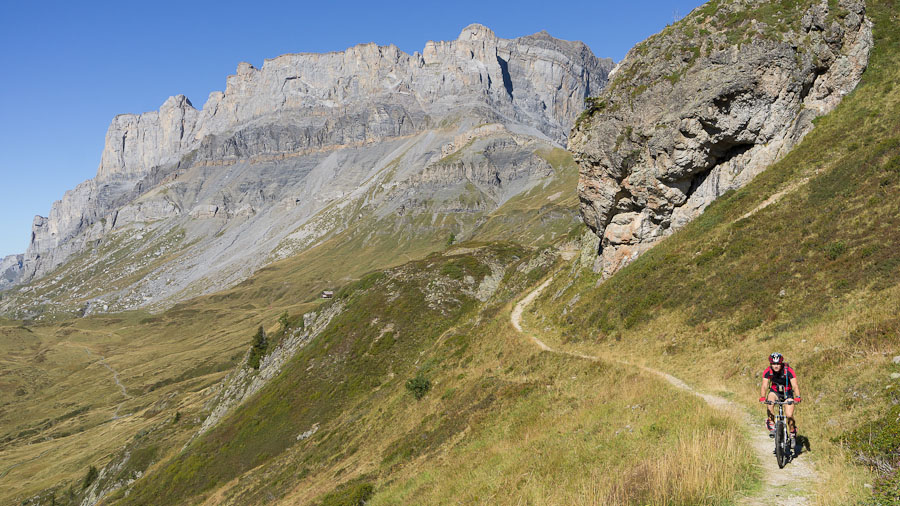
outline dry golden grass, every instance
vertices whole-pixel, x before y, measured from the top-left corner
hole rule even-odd
[[[176,326],[177,316],[152,316],[140,313],[94,317],[47,324],[22,326],[17,322],[8,322],[0,328],[0,338],[7,353],[0,361],[0,372],[14,381],[0,384],[0,437],[5,439],[0,448],[0,503],[18,502],[48,488],[79,483],[90,466],[101,468],[139,433],[161,426],[174,432],[165,437],[175,446],[183,445],[198,423],[209,388],[224,376],[246,349],[252,331],[235,324],[232,318],[217,320],[227,311],[208,306]],[[169,423],[177,411],[183,419],[176,425]]]
[[[678,441],[677,445],[658,458],[645,459],[622,475],[600,474],[597,478],[604,486],[593,488],[594,492],[586,497],[581,503],[596,505],[602,504],[617,505],[720,504],[724,502],[723,491],[734,492],[746,485],[746,478],[740,475],[749,460],[754,458],[752,454],[748,454],[743,435],[732,430],[724,434],[718,431],[708,430],[704,433],[696,432]],[[606,492],[597,494],[598,488]]]
[[[873,477],[869,470],[860,466],[847,466],[851,459],[840,448],[826,447],[821,455],[817,456],[816,462],[820,480],[816,487],[816,494],[811,499],[811,503],[816,506],[840,506],[863,503],[866,497],[864,484],[873,484]]]
[[[503,404],[503,408],[435,459],[417,461],[403,470],[400,476],[379,488],[371,504],[590,504],[729,504],[740,492],[753,485],[756,475],[754,456],[741,431],[739,421],[710,409],[703,401],[687,393],[675,390],[663,381],[636,370],[538,351],[520,334],[508,332],[509,327],[497,343],[510,353],[517,348],[542,364],[518,379],[540,385],[534,392]]]
[[[895,341],[888,339],[857,340],[852,337],[878,331],[879,325],[896,318],[896,307],[900,307],[900,285],[879,291],[857,290],[800,327],[775,332],[764,326],[737,338],[731,331],[732,321],[711,321],[699,336],[695,327],[687,323],[689,315],[676,310],[662,310],[645,324],[612,340],[599,332],[593,341],[567,340],[541,311],[525,311],[527,325],[545,330],[543,336],[550,346],[585,354],[617,355],[626,360],[671,372],[703,390],[715,393],[745,406],[749,412],[757,414],[761,425],[765,412],[757,403],[761,374],[767,365],[766,356],[775,350],[783,353],[797,372],[804,401],[796,410],[800,433],[809,438],[812,450],[802,458],[811,459],[817,472],[811,502],[820,505],[844,505],[863,500],[867,494],[864,484],[873,484],[876,478],[869,468],[855,465],[835,438],[859,426],[862,420],[871,419],[884,409],[884,393],[900,387],[889,375],[892,358],[900,353]],[[702,366],[698,366],[697,356],[703,357]]]

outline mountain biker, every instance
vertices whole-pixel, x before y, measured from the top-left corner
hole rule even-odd
[[[792,368],[785,361],[782,354],[775,352],[768,357],[770,365],[764,372],[759,402],[774,401],[784,401],[791,398],[796,404],[801,402],[796,375]],[[784,413],[787,419],[793,446],[793,441],[796,436],[796,422],[793,416],[794,412],[794,405],[784,405]],[[766,428],[771,432],[775,429],[775,405],[767,405],[768,417],[766,421]]]

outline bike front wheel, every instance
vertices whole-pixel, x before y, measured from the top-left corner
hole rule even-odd
[[[783,468],[786,465],[788,456],[787,451],[787,435],[785,425],[782,421],[776,422],[775,435],[775,452],[777,461],[779,468]]]

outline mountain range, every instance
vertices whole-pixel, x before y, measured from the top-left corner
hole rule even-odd
[[[116,116],[110,126],[97,176],[66,193],[46,217],[35,217],[29,250],[0,262],[0,502],[28,505],[161,504],[896,504],[900,499],[900,319],[900,215],[895,210],[900,191],[900,13],[889,0],[713,0],[634,47],[621,63],[596,57],[586,45],[539,34],[504,40],[482,25],[469,25],[454,41],[430,42],[412,56],[392,46],[360,45],[332,54],[284,54],[257,68],[244,62],[200,110],[179,94],[156,111]],[[793,460],[777,466],[757,398],[770,352],[781,351],[799,376],[802,397]]]
[[[360,45],[341,52],[322,54],[290,54],[267,60],[260,70],[242,62],[222,92],[213,92],[199,111],[182,95],[169,98],[158,111],[117,116],[110,125],[97,176],[77,186],[52,206],[49,217],[35,217],[31,242],[24,256],[4,259],[3,281],[8,286],[34,281],[29,306],[77,301],[87,311],[158,307],[234,285],[270,261],[294,254],[369,217],[399,232],[411,226],[410,216],[438,217],[460,238],[470,235],[479,217],[552,175],[552,166],[536,152],[565,146],[568,130],[582,109],[584,97],[601,90],[613,61],[596,58],[584,44],[554,39],[544,32],[511,40],[498,38],[486,27],[471,24],[455,41],[429,42],[421,53],[407,54],[392,46]],[[126,269],[113,265],[123,254],[134,260]],[[90,286],[80,277],[90,271]]]

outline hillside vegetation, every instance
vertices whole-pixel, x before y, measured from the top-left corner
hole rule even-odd
[[[699,219],[657,246],[599,287],[596,276],[583,269],[561,274],[535,305],[534,325],[555,330],[558,343],[586,351],[599,350],[647,359],[712,390],[730,392],[749,407],[756,399],[766,355],[780,350],[799,374],[805,404],[800,409],[801,428],[810,438],[817,462],[825,469],[839,469],[846,460],[858,463],[877,473],[876,500],[889,505],[900,499],[895,469],[898,465],[896,406],[900,403],[900,383],[890,375],[900,370],[893,357],[900,355],[900,327],[896,311],[900,304],[900,214],[896,211],[900,190],[900,92],[894,85],[900,75],[900,34],[897,10],[893,2],[871,2],[867,11],[875,21],[876,45],[862,83],[833,113],[821,119],[800,146],[745,187],[720,198]],[[845,476],[834,470],[820,491],[823,497],[844,505],[865,496],[864,473]]]
[[[375,503],[392,504],[424,497],[428,502],[487,501],[512,502],[527,495],[536,503],[657,502],[673,494],[687,501],[720,504],[753,485],[754,471],[737,422],[707,411],[701,402],[685,394],[672,395],[658,380],[573,359],[541,354],[509,327],[509,304],[558,262],[555,248],[531,249],[511,244],[468,243],[385,272],[372,273],[338,291],[335,301],[319,307],[296,298],[316,282],[299,257],[278,262],[231,291],[182,304],[157,316],[135,313],[113,319],[97,317],[26,327],[47,336],[49,350],[63,347],[60,337],[67,334],[101,349],[132,397],[121,413],[136,415],[114,420],[102,417],[84,431],[65,435],[38,428],[47,448],[78,457],[51,465],[10,491],[47,487],[31,504],[79,502],[90,479],[102,487],[138,480],[103,501],[143,504],[208,501],[241,504],[285,502],[340,504],[365,496]],[[267,387],[205,435],[182,448],[198,430],[216,388],[209,388],[234,364],[242,364],[257,322],[263,322],[273,343],[284,337],[283,326],[298,326],[302,312],[324,309],[338,303],[342,310],[323,334],[304,348]],[[539,223],[552,227],[532,240],[560,240],[559,221],[571,215],[555,206],[574,199],[560,196],[556,183],[511,202],[492,219],[533,224],[519,233],[513,228],[505,233],[520,240],[541,230]],[[109,381],[110,372],[94,360],[86,360],[81,383]],[[111,384],[99,405],[112,413],[122,401]],[[215,363],[223,354],[207,347],[229,349],[227,362],[209,369],[187,363]],[[704,450],[714,443],[725,449],[717,459],[707,459]],[[150,331],[179,328],[179,321],[193,322],[176,336]],[[106,328],[122,341],[103,340],[99,330]],[[45,399],[35,391],[24,399],[34,405]],[[66,392],[74,386],[49,382],[55,391]],[[28,476],[21,467],[10,469],[11,477]],[[111,463],[99,477],[90,470]],[[36,447],[29,462],[42,463]],[[24,352],[21,361],[34,363],[34,356]],[[623,473],[634,478],[623,483],[615,477]],[[75,445],[88,445],[92,452],[78,452]],[[89,405],[84,412],[91,415],[100,407]],[[332,261],[344,249],[331,248]],[[571,182],[574,166],[566,162]],[[9,328],[26,328],[10,321]]]
[[[665,497],[680,497],[682,502],[720,504],[753,484],[752,460],[737,424],[728,417],[709,412],[701,402],[686,394],[673,394],[657,380],[613,367],[539,353],[509,327],[509,305],[530,283],[544,275],[557,259],[550,251],[534,252],[503,243],[483,246],[473,244],[381,273],[372,274],[338,292],[335,303],[346,305],[323,334],[300,351],[274,381],[212,430],[129,488],[120,490],[109,502],[126,504],[195,503],[255,504],[280,500],[303,503],[346,504],[345,498],[370,497],[370,504],[488,502],[510,503],[525,497],[537,504],[658,502]],[[491,289],[493,295],[483,305],[471,293]],[[723,450],[712,458],[702,450],[714,444]],[[417,394],[416,381],[426,386]]]
[[[480,219],[471,236],[450,238],[459,229],[437,214],[401,220],[368,218],[296,256],[274,262],[232,289],[184,302],[158,314],[133,312],[45,322],[0,320],[0,337],[7,354],[0,360],[0,503],[75,504],[103,489],[102,504],[711,504],[735,504],[750,494],[760,496],[760,471],[740,420],[709,408],[702,400],[619,361],[646,363],[680,376],[701,389],[742,403],[764,420],[756,399],[767,354],[782,351],[799,374],[804,401],[797,416],[819,475],[814,504],[894,503],[900,499],[898,406],[900,338],[900,222],[900,88],[900,18],[892,0],[871,2],[868,12],[875,21],[876,46],[862,84],[791,153],[744,188],[721,197],[697,219],[605,282],[569,254],[584,228],[573,223],[575,169],[570,156],[558,150],[539,153],[557,170],[556,176]],[[310,315],[330,312],[334,318],[292,356],[266,385],[201,435],[201,426],[235,376],[259,377],[258,366],[304,327]],[[526,313],[526,326],[557,348],[610,358],[596,362],[541,351],[510,325],[511,306],[545,278],[554,280]],[[334,300],[316,299],[322,289],[336,289]]]
[[[415,219],[368,218],[298,255],[271,264],[235,288],[186,301],[158,314],[139,311],[76,318],[73,313],[49,315],[45,322],[0,320],[0,338],[6,354],[0,361],[0,462],[0,503],[37,497],[75,500],[83,494],[81,483],[91,465],[101,469],[144,447],[143,458],[130,459],[114,476],[104,476],[102,482],[133,479],[169,452],[180,449],[198,429],[208,413],[219,382],[243,360],[260,323],[271,333],[280,333],[279,316],[287,312],[293,320],[319,306],[318,294],[324,289],[338,289],[371,271],[396,266],[447,248],[451,234],[460,233],[457,241],[466,239],[453,216],[431,215]],[[530,245],[548,244],[566,233],[576,221],[571,198],[559,195],[578,175],[569,154],[559,149],[539,155],[546,157],[556,172],[549,180],[484,217],[484,226],[499,229],[498,221],[508,224],[503,237]]]

